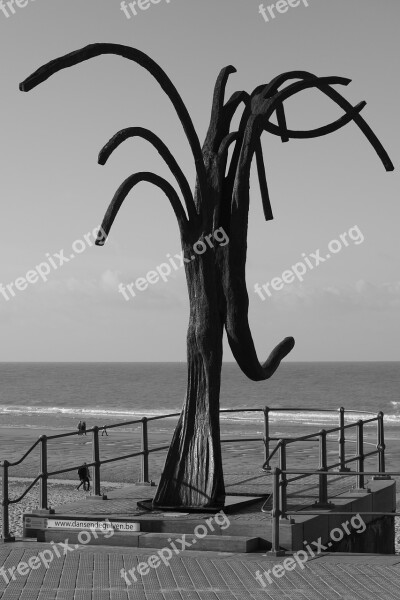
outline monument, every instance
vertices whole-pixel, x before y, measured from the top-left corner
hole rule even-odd
[[[257,356],[248,320],[248,297],[245,278],[249,200],[250,168],[255,157],[257,167],[264,213],[266,221],[273,218],[264,166],[261,136],[264,131],[280,137],[282,141],[320,137],[336,131],[352,121],[359,127],[375,150],[387,171],[393,170],[393,164],[379,140],[360,114],[366,102],[353,106],[331,86],[349,84],[351,80],[341,77],[318,77],[306,71],[293,71],[279,75],[266,84],[256,87],[251,94],[240,90],[225,101],[225,90],[229,76],[236,71],[232,66],[224,67],[217,78],[212,103],[210,125],[202,147],[187,108],[172,82],[156,62],[138,49],[115,44],[93,44],[47,63],[20,84],[21,91],[29,91],[60,70],[104,54],[114,54],[131,60],[143,67],[155,78],[172,103],[184,129],[191,149],[196,170],[196,184],[193,192],[179,165],[165,144],[151,131],[136,126],[118,132],[100,152],[99,161],[103,165],[115,148],[128,138],[141,137],[153,145],[163,158],[176,179],[184,205],[174,187],[163,178],[151,172],[139,172],[128,177],[118,189],[105,215],[102,227],[107,235],[122,204],[130,191],[142,181],[160,188],[169,200],[178,221],[184,257],[191,257],[193,245],[200,241],[206,243],[207,235],[222,227],[229,239],[229,243],[211,248],[185,263],[190,305],[190,315],[187,339],[187,357],[188,379],[185,402],[168,453],[163,473],[153,503],[155,507],[198,509],[223,506],[225,494],[220,441],[219,404],[224,328],[234,357],[244,374],[252,380],[261,381],[270,378],[294,345],[294,339],[288,336],[273,350],[265,362],[261,363]],[[345,113],[337,121],[313,130],[301,131],[289,129],[286,122],[284,101],[310,87],[320,91],[337,104]],[[232,120],[239,108],[243,109],[238,129],[231,132]],[[277,125],[269,121],[276,112]],[[105,240],[100,236],[96,242],[101,246]]]

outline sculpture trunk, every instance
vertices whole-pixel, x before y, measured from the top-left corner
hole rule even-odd
[[[195,507],[223,505],[224,491],[219,420],[219,405],[222,359],[223,320],[221,314],[219,286],[216,276],[215,253],[209,248],[204,255],[198,256],[185,266],[189,291],[190,315],[187,342],[188,379],[186,396],[181,415],[172,440],[161,479],[154,502],[155,505],[169,507],[178,506]],[[186,257],[191,256],[189,246],[184,253]]]

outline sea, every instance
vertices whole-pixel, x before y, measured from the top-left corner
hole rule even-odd
[[[186,363],[0,363],[0,439],[0,457],[23,455],[33,440],[42,434],[50,435],[75,430],[80,419],[86,421],[87,428],[122,423],[125,433],[131,429],[130,421],[146,416],[151,417],[180,412],[185,394],[187,372]],[[284,362],[270,380],[258,383],[248,380],[235,363],[223,363],[220,407],[241,412],[221,412],[221,439],[237,439],[244,453],[246,449],[245,437],[263,437],[263,413],[254,410],[270,407],[270,435],[278,438],[304,435],[337,426],[339,406],[346,409],[346,424],[375,417],[380,410],[384,413],[387,467],[400,471],[400,362]],[[176,422],[172,418],[152,421],[150,435],[168,440]],[[318,452],[317,444],[293,445],[293,456],[297,457],[296,464],[305,458],[305,449],[317,460]],[[366,452],[376,447],[376,422],[365,427]],[[346,432],[347,453],[355,453],[356,428]],[[337,452],[337,433],[328,436],[332,458]],[[258,445],[260,466],[263,461],[263,449],[262,444]],[[371,470],[377,467],[374,456],[368,464]]]

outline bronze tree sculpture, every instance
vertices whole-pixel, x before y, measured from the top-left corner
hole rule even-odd
[[[29,91],[58,71],[103,54],[115,54],[136,62],[151,73],[171,100],[185,131],[194,159],[197,179],[194,193],[176,161],[164,143],[151,131],[138,127],[128,128],[117,133],[100,152],[99,163],[104,164],[113,151],[126,139],[136,136],[144,138],[155,147],[167,164],[178,183],[186,210],[173,186],[163,178],[151,172],[139,172],[127,178],[118,189],[105,215],[102,226],[107,235],[126,196],[139,182],[148,182],[162,189],[172,205],[179,225],[184,257],[192,255],[192,245],[221,226],[229,238],[228,244],[209,249],[194,260],[185,260],[185,267],[190,303],[190,315],[187,339],[188,380],[185,402],[169,450],[154,505],[168,507],[199,507],[221,506],[225,495],[220,443],[219,406],[223,330],[225,326],[230,347],[239,366],[251,380],[260,381],[271,377],[284,357],[293,349],[294,341],[292,337],[285,338],[262,364],[258,360],[248,321],[248,297],[245,280],[250,168],[255,156],[258,173],[265,219],[273,219],[265,173],[261,140],[263,131],[279,136],[283,142],[327,135],[354,121],[370,142],[388,171],[394,168],[388,154],[360,114],[366,102],[353,106],[331,86],[349,84],[351,80],[339,77],[319,77],[304,71],[295,71],[282,74],[266,84],[258,86],[251,94],[241,91],[235,93],[225,102],[225,90],[228,78],[236,70],[231,65],[221,70],[215,85],[209,129],[202,148],[187,109],[175,87],[160,66],[139,50],[115,44],[93,44],[50,62],[36,71],[19,86],[22,91]],[[285,116],[284,101],[307,88],[316,88],[343,108],[344,115],[335,122],[313,130],[297,131],[288,129]],[[230,131],[233,117],[242,103],[244,107],[238,131]],[[278,125],[269,120],[275,111]],[[228,150],[232,145],[233,152],[228,165]],[[98,246],[105,240],[98,238]],[[291,80],[298,80],[284,87]]]

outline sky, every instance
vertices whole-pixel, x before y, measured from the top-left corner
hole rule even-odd
[[[255,169],[252,173],[248,241],[247,280],[250,302],[250,319],[256,347],[262,362],[281,339],[292,334],[297,342],[287,361],[400,361],[400,250],[399,165],[400,143],[398,109],[400,90],[398,72],[400,3],[396,0],[305,0],[281,13],[264,1],[268,22],[259,11],[260,0],[165,0],[125,14],[118,0],[24,0],[0,13],[0,62],[1,100],[0,137],[2,220],[0,281],[6,294],[0,293],[1,361],[185,361],[189,305],[183,268],[172,272],[167,281],[159,281],[126,300],[117,288],[135,281],[180,252],[179,233],[174,213],[162,192],[145,183],[135,188],[122,206],[105,247],[94,247],[90,234],[101,222],[113,194],[123,180],[136,171],[151,170],[175,183],[156,151],[143,140],[129,140],[116,150],[104,167],[97,164],[98,152],[114,133],[127,126],[149,127],[168,145],[193,187],[194,177],[193,160],[182,127],[166,95],[148,73],[136,64],[117,57],[104,56],[61,72],[27,94],[19,91],[18,83],[47,61],[94,42],[111,42],[133,46],[147,53],[165,69],[184,99],[201,141],[207,132],[214,82],[222,66],[234,65],[238,71],[230,77],[226,95],[242,89],[249,91],[283,72],[300,68],[320,76],[346,76],[353,82],[336,88],[352,103],[368,102],[362,113],[390,155],[397,170],[388,173],[354,122],[326,137],[281,143],[280,139],[264,132],[262,140],[274,220],[265,222]],[[343,115],[341,109],[314,89],[300,94],[285,103],[290,129],[309,129],[329,123]],[[272,282],[301,261],[307,269],[289,283]],[[32,282],[17,289],[28,272]],[[223,359],[233,360],[226,343]],[[42,276],[31,274],[41,263]]]

